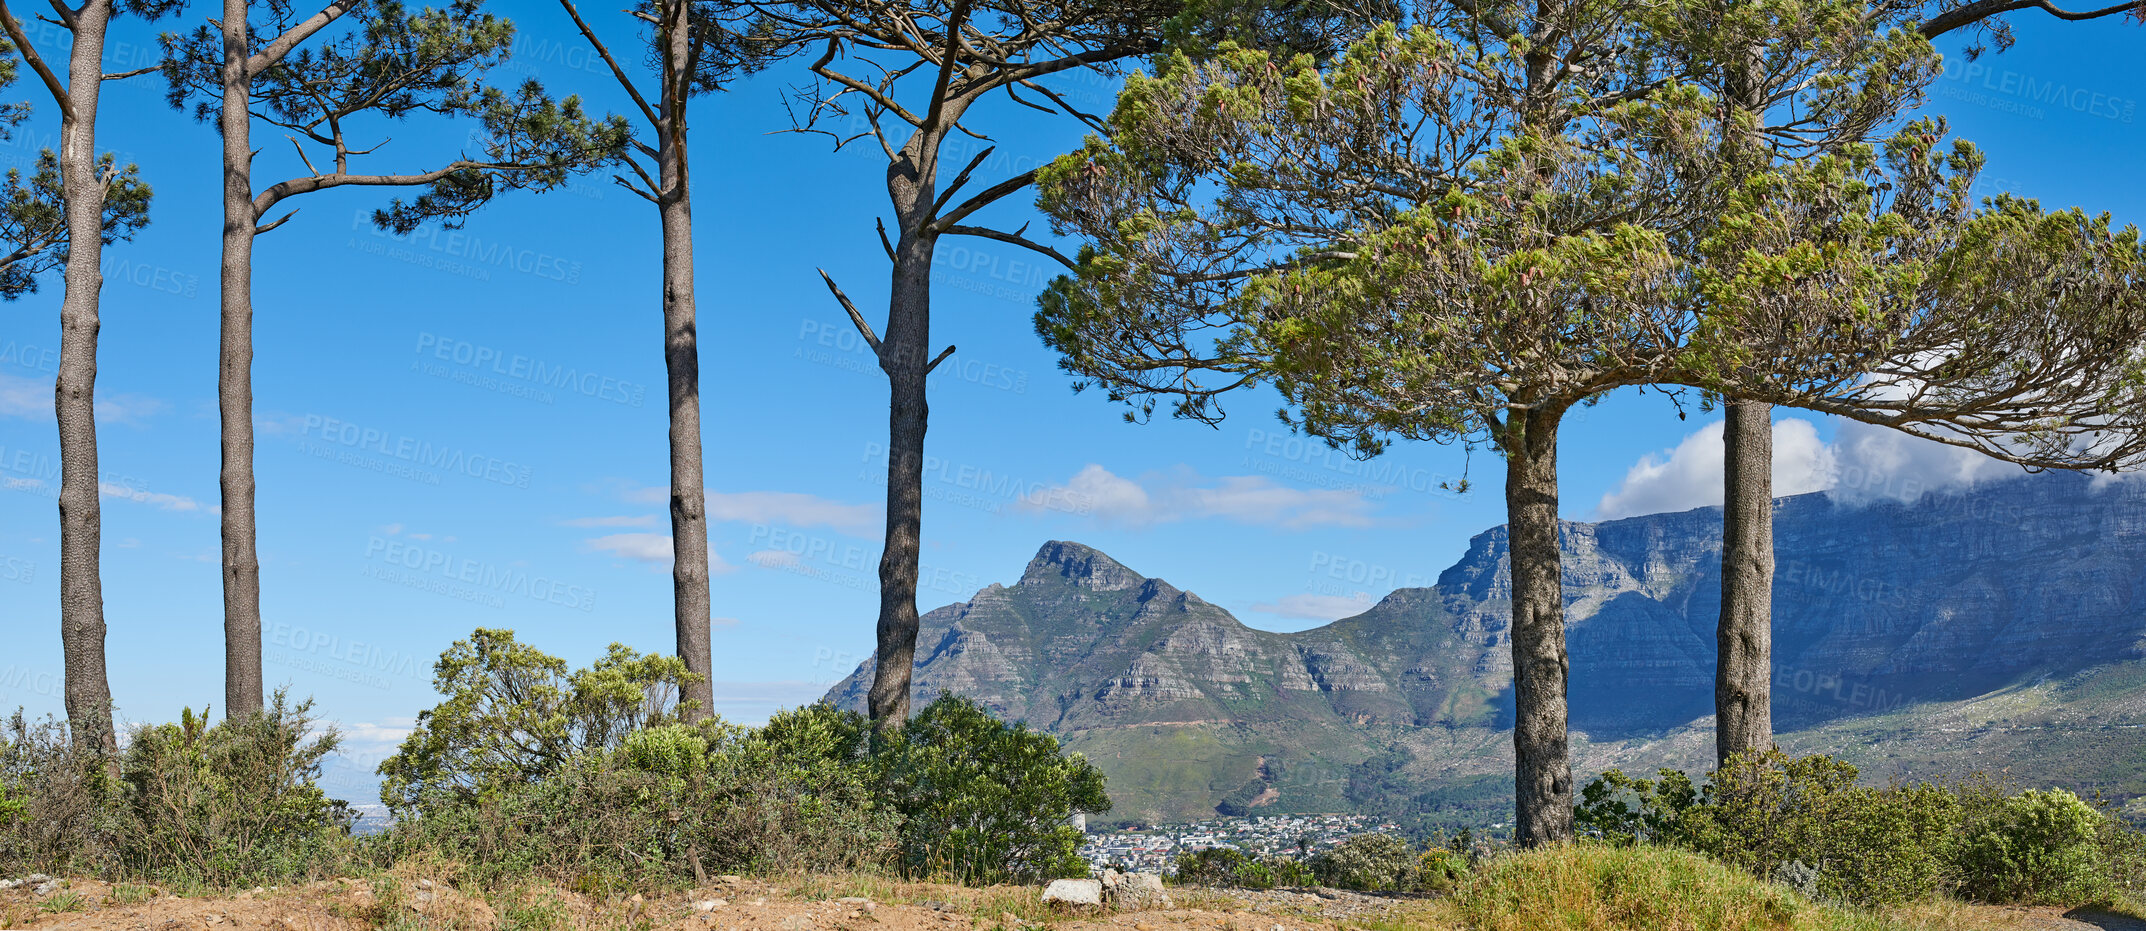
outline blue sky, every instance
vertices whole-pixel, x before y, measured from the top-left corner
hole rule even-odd
[[[380,234],[367,221],[381,191],[336,191],[298,199],[299,216],[259,241],[256,262],[258,481],[267,671],[350,733],[350,757],[332,787],[371,802],[369,771],[432,696],[430,661],[475,626],[506,627],[579,665],[612,640],[655,651],[671,644],[656,215],[646,203],[598,176],[546,196],[507,196],[454,233]],[[1176,421],[1130,426],[1099,396],[1075,395],[1029,327],[1034,295],[1053,272],[1011,246],[957,238],[941,247],[933,341],[961,348],[933,379],[922,608],[1013,578],[1045,539],[1078,539],[1229,608],[1253,626],[1298,630],[1343,615],[1399,586],[1429,584],[1473,535],[1503,521],[1496,457],[1420,443],[1361,464],[1286,434],[1268,397],[1242,398],[1220,430]],[[827,138],[789,133],[780,94],[800,73],[793,63],[695,104],[693,134],[705,440],[712,529],[718,711],[743,722],[816,697],[870,652],[875,605],[886,383],[813,270],[825,266],[877,323],[888,271],[872,226],[885,204],[881,161],[863,149],[830,153]],[[106,89],[100,145],[139,165],[156,192],[151,225],[135,242],[108,248],[98,391],[105,497],[104,573],[112,688],[125,720],[160,721],[221,696],[216,413],[217,135],[166,104],[152,75]],[[2019,47],[1968,66],[1956,55],[1927,106],[1990,154],[1985,186],[2139,219],[2146,211],[2137,175],[2146,81],[2133,66],[2146,31],[2113,22],[2067,26],[2021,17]],[[51,404],[61,285],[55,275],[39,293],[0,308],[0,656],[0,705],[58,712],[56,440]],[[1684,419],[1658,394],[1623,393],[1577,415],[1563,438],[1564,514],[1583,520],[1700,506],[1720,498],[1717,416]],[[2010,472],[1859,428],[1783,413],[1779,490],[1901,497]],[[512,72],[622,112],[623,102],[550,3],[500,2],[522,28]],[[993,107],[971,119],[999,145],[979,177],[1017,173],[1078,143],[1076,123]],[[384,170],[422,168],[461,147],[469,129],[414,122],[359,131],[393,139],[374,163]],[[156,27],[130,20],[116,28],[108,72],[152,62]],[[0,157],[26,166],[58,130],[47,102]],[[260,129],[257,184],[303,171],[278,132]],[[1066,88],[1091,110],[1108,107],[1109,84],[1077,77]],[[1033,213],[1019,197],[992,218],[1016,226]],[[632,29],[606,11],[596,22],[623,43]],[[1476,486],[1463,496],[1438,488],[1467,469]],[[46,25],[32,37],[49,56],[64,48]]]

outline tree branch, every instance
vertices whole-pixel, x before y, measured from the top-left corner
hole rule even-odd
[[[633,82],[629,79],[603,43],[581,16],[571,0],[561,0],[561,4],[582,34],[609,67],[613,75],[652,126],[661,126],[660,122],[654,110],[644,99]]]
[[[0,0],[0,24],[17,47],[18,51],[37,73],[43,81],[67,120],[73,121],[76,117],[71,99],[64,87],[26,37],[19,22],[8,8],[5,0]]]
[[[2112,6],[2090,11],[2074,12],[2063,10],[2047,0],[1978,0],[1965,6],[1941,14],[1920,27],[1919,32],[1926,39],[1932,39],[1949,32],[1981,21],[1993,16],[2024,9],[2041,9],[2063,21],[2084,21],[2113,15],[2146,11],[2146,0],[2132,0]]]
[[[951,344],[940,353],[927,364],[925,368],[925,374],[929,374],[943,361],[956,351],[956,346]]]
[[[969,199],[953,211],[937,219],[934,224],[938,232],[946,232],[967,216],[1009,194],[1033,183],[1036,176],[1036,169],[1032,169],[1007,179]]]
[[[817,269],[832,293],[848,313],[853,322],[876,356],[884,357],[881,340],[877,337],[872,328],[857,309],[854,304],[823,269]]]
[[[1015,245],[1043,254],[1055,260],[1070,270],[1079,271],[1079,265],[1052,247],[1035,242],[1024,237],[1017,231],[1013,233],[982,227],[956,225],[941,230],[944,235],[964,235],[990,239]]]
[[[246,70],[248,75],[259,74],[279,61],[295,47],[352,9],[360,0],[334,0],[312,16],[287,30],[247,59]]]

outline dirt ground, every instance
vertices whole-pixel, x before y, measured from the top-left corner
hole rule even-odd
[[[486,898],[464,894],[445,882],[410,875],[372,880],[342,879],[214,897],[183,896],[167,890],[80,880],[30,884],[0,892],[0,928],[45,931],[708,931],[1098,931],[1333,931],[1368,928],[1443,931],[1423,902],[1317,890],[1238,893],[1172,889],[1172,906],[1136,911],[1070,912],[1042,905],[1036,887],[971,888],[891,882],[872,878],[802,877],[782,881],[725,877],[688,892],[660,895],[592,896],[545,888]],[[2146,931],[2146,921],[2080,909],[1959,906],[1949,914],[1963,931]]]
[[[442,881],[400,877],[381,880],[335,880],[214,897],[182,896],[167,890],[83,880],[57,881],[39,895],[33,883],[0,893],[0,928],[57,931],[598,931],[1022,931],[1047,926],[1055,931],[1317,931],[1390,918],[1413,903],[1345,893],[1271,892],[1236,896],[1204,891],[1173,891],[1173,907],[1135,911],[1067,911],[1042,904],[1036,887],[969,888],[860,879],[802,877],[786,881],[725,877],[687,893],[597,897],[544,888],[487,899],[465,894]]]

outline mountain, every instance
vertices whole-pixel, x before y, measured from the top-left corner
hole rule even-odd
[[[1216,605],[1074,542],[1045,543],[1018,581],[924,615],[914,682],[921,702],[949,689],[1059,736],[1107,771],[1118,820],[1164,820],[1224,813],[1377,810],[1477,823],[1510,810],[1510,691],[1508,542],[1502,526],[1479,535],[1433,587],[1396,590],[1362,614],[1296,634],[1253,630]],[[1821,493],[1776,501],[1775,723],[1785,748],[1843,754],[1877,778],[2000,768],[2023,780],[2098,789],[2124,799],[2146,794],[2146,482],[2100,482],[2070,474],[1998,482],[1973,491],[1855,504]],[[1710,761],[1721,521],[1718,507],[1561,527],[1576,768],[1705,768]],[[828,693],[842,707],[863,708],[870,661]]]

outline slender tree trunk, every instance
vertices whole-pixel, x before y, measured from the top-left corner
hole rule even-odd
[[[1731,399],[1726,410],[1721,610],[1717,628],[1716,735],[1718,764],[1739,752],[1768,750],[1772,745],[1770,692],[1771,674],[1770,634],[1773,569],[1771,404]],[[1764,108],[1762,88],[1765,72],[1759,47],[1748,48],[1726,80],[1726,91],[1735,105],[1759,119]],[[1734,137],[1723,161],[1741,176],[1764,167],[1764,140]]]
[[[1737,752],[1768,750],[1772,745],[1770,698],[1770,608],[1774,570],[1771,467],[1772,463],[1771,406],[1760,402],[1732,401],[1728,406],[1725,433],[1725,491],[1721,613],[1719,618],[1716,698],[1718,762],[1724,763]]]
[[[1573,791],[1568,742],[1567,684],[1569,669],[1564,628],[1558,507],[1557,434],[1565,408],[1558,406],[1513,413],[1505,442],[1512,615],[1510,634],[1516,694],[1515,722],[1517,839],[1526,848],[1567,841],[1573,838]]]
[[[95,134],[105,34],[111,10],[109,2],[86,3],[75,19],[68,75],[72,114],[64,116],[59,160],[69,240],[61,318],[61,354],[54,392],[61,458],[61,482],[59,494],[60,538],[61,635],[64,658],[64,701],[74,740],[112,752],[116,747],[105,651],[106,632],[100,574],[101,508],[94,398],[100,318],[102,224],[105,204],[104,180],[98,176]]]
[[[890,397],[885,540],[880,566],[881,602],[876,631],[875,674],[867,699],[869,717],[878,729],[898,728],[906,724],[911,705],[911,684],[919,618],[916,604],[921,546],[924,446],[928,415],[926,387],[933,360],[930,354],[930,281],[932,260],[939,234],[933,231],[938,160],[946,126],[957,123],[971,100],[951,97],[942,105],[938,127],[916,131],[887,170],[888,192],[902,233],[894,248],[887,327],[879,355],[880,366],[889,378]]]
[[[669,408],[670,512],[674,554],[673,577],[677,653],[696,680],[684,688],[686,720],[697,721],[712,715],[711,598],[700,407],[690,190],[687,168],[685,99],[675,80],[666,80],[663,100],[665,125],[659,128],[660,209],[663,245],[663,313]],[[668,0],[663,5],[671,76],[691,68],[687,19],[691,3]]]
[[[245,70],[249,53],[247,0],[225,0],[221,27],[224,41],[223,95],[220,125],[223,142],[223,194],[224,216],[220,281],[220,341],[218,393],[221,424],[221,472],[220,476],[226,661],[225,711],[227,718],[245,717],[262,711],[264,694],[261,635],[260,582],[256,538],[251,369],[252,357],[251,261],[256,225],[250,176],[249,76]]]
[[[896,248],[887,331],[880,362],[890,381],[890,404],[884,549],[880,565],[881,603],[877,626],[876,672],[867,699],[870,717],[880,728],[900,727],[909,717],[912,669],[919,622],[916,600],[919,574],[924,444],[928,418],[926,391],[929,338],[930,265],[936,239],[927,234],[905,234]]]

